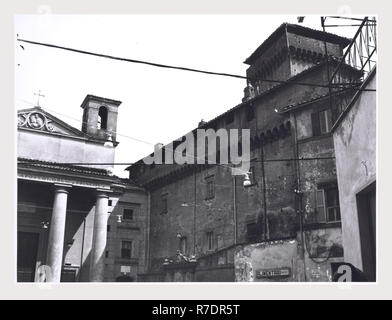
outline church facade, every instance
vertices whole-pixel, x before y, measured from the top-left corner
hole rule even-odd
[[[83,113],[83,121],[82,130],[76,129],[39,107],[18,110],[18,152],[17,235],[17,281],[23,282],[38,281],[55,282],[82,281],[136,281],[138,273],[144,271],[145,249],[146,193],[143,189],[115,176],[111,172],[115,149],[117,145],[116,132],[118,108],[121,102],[114,100],[88,95],[82,103]]]

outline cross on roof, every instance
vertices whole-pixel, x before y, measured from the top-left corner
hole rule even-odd
[[[46,96],[41,94],[41,90],[40,89],[38,93],[35,93],[33,94],[38,96],[37,101],[37,106],[40,107],[39,103],[40,97],[44,97]]]

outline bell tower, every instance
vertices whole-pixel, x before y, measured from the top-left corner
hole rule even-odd
[[[87,95],[80,107],[84,109],[83,114],[82,132],[94,138],[105,141],[111,140],[115,147],[118,143],[116,139],[118,108],[121,103],[121,101],[114,100],[106,98],[91,95]]]

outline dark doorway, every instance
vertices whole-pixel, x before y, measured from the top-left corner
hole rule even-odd
[[[357,195],[357,205],[359,226],[361,243],[361,253],[362,257],[363,271],[366,275],[369,281],[376,281],[376,182],[373,182],[372,184],[359,193]]]
[[[132,282],[135,280],[131,277],[126,275],[121,275],[123,276],[120,276],[116,278],[116,282]]]
[[[17,282],[34,282],[36,266],[39,240],[39,234],[30,232],[18,232],[17,245]]]

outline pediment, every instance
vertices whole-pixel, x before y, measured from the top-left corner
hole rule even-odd
[[[17,119],[18,121],[18,129],[26,129],[43,132],[50,134],[59,134],[73,136],[82,137],[84,136],[83,132],[71,126],[47,112],[40,108],[36,107],[34,108],[26,109],[18,111]]]

